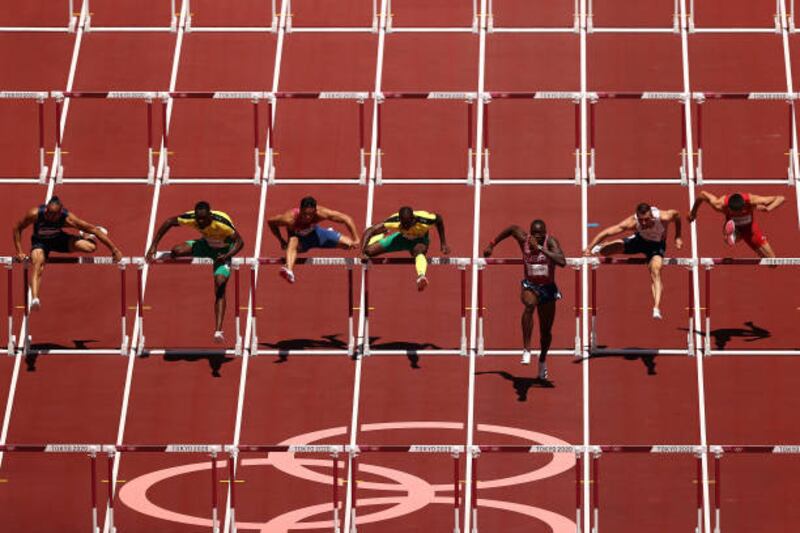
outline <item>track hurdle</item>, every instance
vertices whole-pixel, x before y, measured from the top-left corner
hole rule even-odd
[[[623,258],[611,257],[588,258],[588,262],[591,267],[591,280],[590,305],[591,309],[590,326],[590,355],[602,355],[606,354],[617,355],[686,355],[691,356],[695,355],[693,336],[695,333],[695,329],[693,313],[694,309],[694,295],[692,270],[696,263],[691,258],[663,258],[663,266],[680,266],[687,269],[688,279],[688,297],[687,314],[688,326],[686,347],[670,349],[662,349],[598,348],[597,332],[598,310],[598,298],[597,294],[598,280],[598,270],[601,265],[647,265],[647,259],[640,257]]]
[[[38,136],[39,168],[38,183],[45,183],[49,170],[46,164],[45,138],[44,129],[45,113],[44,109],[45,101],[49,96],[49,92],[25,91],[0,91],[0,100],[16,100],[35,101],[37,106],[38,118]],[[56,131],[59,131],[57,127]]]

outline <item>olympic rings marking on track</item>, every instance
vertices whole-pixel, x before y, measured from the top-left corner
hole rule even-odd
[[[359,497],[358,508],[392,505],[372,513],[357,516],[357,524],[365,524],[383,521],[407,515],[432,504],[452,504],[452,496],[438,496],[439,492],[452,492],[452,484],[432,484],[407,472],[364,463],[362,459],[359,464],[360,471],[394,481],[390,483],[359,481],[359,491],[371,490],[405,493],[398,496],[367,498]],[[179,476],[208,471],[212,464],[207,461],[154,471],[132,479],[121,488],[119,496],[121,502],[140,513],[162,520],[211,528],[211,519],[179,513],[159,506],[148,499],[147,492],[157,484]],[[265,458],[250,458],[240,460],[240,467],[269,466],[294,477],[329,486],[333,483],[333,477],[311,468],[331,468],[331,460],[298,458],[292,453],[271,453]],[[331,520],[305,521],[315,516],[331,513],[331,501],[293,510],[262,523],[237,521],[237,529],[259,531],[263,533],[284,533],[290,530],[332,528]],[[576,462],[572,454],[553,454],[551,460],[542,467],[517,475],[479,482],[478,489],[498,488],[523,484],[555,476],[572,468]],[[556,533],[575,532],[575,521],[554,512],[519,503],[478,498],[478,506],[518,513],[543,521]],[[365,424],[361,426],[361,432],[403,430],[446,430],[463,431],[463,423],[418,421]],[[478,424],[477,432],[495,434],[519,438],[536,444],[563,445],[569,444],[550,435],[517,428],[496,425]],[[303,445],[346,435],[347,427],[335,427],[295,436],[281,443]],[[227,468],[227,461],[219,460],[218,468]]]

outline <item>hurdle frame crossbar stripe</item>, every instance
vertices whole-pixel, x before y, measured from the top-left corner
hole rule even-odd
[[[800,265],[800,258],[785,257],[781,258],[761,258],[757,257],[745,258],[738,258],[724,257],[710,258],[706,257],[699,260],[699,264],[705,271],[704,310],[704,331],[702,352],[704,356],[793,356],[800,355],[800,349],[760,350],[712,350],[711,327],[712,305],[712,271],[718,266],[750,266],[767,267],[790,266],[796,267]]]

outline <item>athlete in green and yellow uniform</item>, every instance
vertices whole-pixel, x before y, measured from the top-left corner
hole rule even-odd
[[[214,334],[214,342],[223,342],[223,320],[226,308],[225,290],[230,273],[230,259],[240,251],[244,244],[231,219],[227,214],[221,211],[212,210],[207,202],[201,201],[196,204],[194,210],[166,219],[159,229],[147,253],[147,261],[152,260],[155,256],[158,244],[167,232],[173,227],[184,226],[197,230],[201,235],[201,239],[185,241],[173,247],[170,253],[172,258],[185,257],[209,258],[214,260],[213,271],[215,286],[215,310],[216,328]]]
[[[417,286],[419,291],[423,291],[428,284],[426,274],[428,262],[425,255],[429,246],[429,230],[435,226],[438,231],[442,253],[446,255],[450,253],[446,241],[443,218],[438,214],[426,211],[416,210],[406,206],[380,223],[374,225],[367,229],[362,239],[364,244],[363,255],[366,258],[374,257],[388,252],[396,252],[406,250],[414,257],[417,275]]]

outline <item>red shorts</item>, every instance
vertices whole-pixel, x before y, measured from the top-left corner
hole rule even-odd
[[[742,241],[746,242],[754,251],[759,249],[768,243],[767,239],[756,222],[754,222],[746,226],[737,226],[735,230],[737,242]]]

